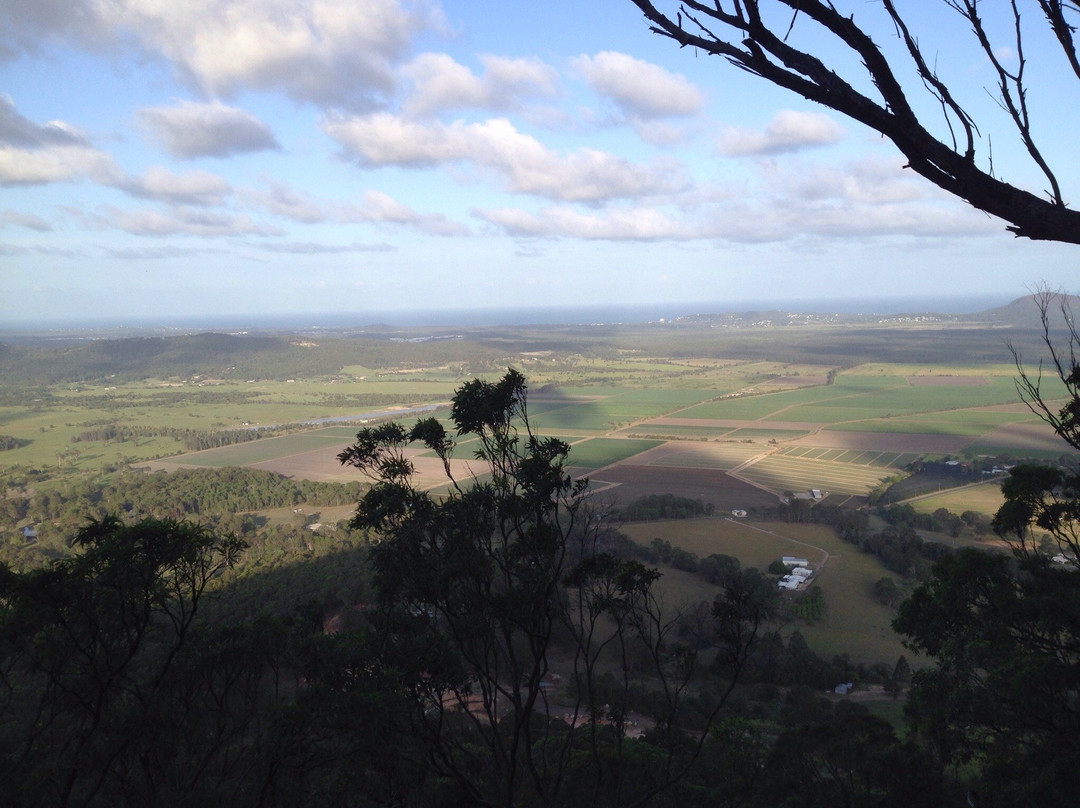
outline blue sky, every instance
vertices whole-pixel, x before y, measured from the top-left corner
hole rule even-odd
[[[1013,239],[1001,222],[966,208],[905,169],[895,147],[866,129],[709,57],[682,50],[651,33],[630,0],[478,2],[474,0],[6,0],[0,12],[0,326],[62,319],[233,316],[529,306],[685,304],[687,311],[771,300],[1024,294],[1039,283],[1075,293],[1078,248]],[[980,156],[1002,178],[1038,193],[1046,186],[993,101],[994,74],[945,3],[910,2],[913,29],[981,128]],[[1027,66],[1036,133],[1068,193],[1080,185],[1074,153],[1078,99],[1032,27]],[[876,4],[858,2],[852,12],[892,48],[896,38],[878,25]],[[1003,62],[1016,64],[1011,30],[995,29]],[[796,19],[793,38],[820,36]],[[857,65],[842,65],[854,82],[865,82]]]

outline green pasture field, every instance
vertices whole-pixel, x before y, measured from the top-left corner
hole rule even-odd
[[[715,395],[714,391],[692,390],[612,390],[608,388],[600,388],[608,393],[601,399],[568,404],[564,407],[551,409],[530,418],[535,426],[546,431],[563,429],[588,430],[599,432],[608,432],[625,425],[679,410]]]
[[[48,467],[94,471],[110,466],[172,456],[184,452],[181,440],[165,436],[142,436],[124,441],[74,440],[81,434],[110,423],[122,428],[174,429],[210,432],[237,427],[293,424],[320,418],[347,416],[386,410],[392,405],[409,405],[448,400],[454,388],[450,382],[434,384],[412,380],[392,382],[269,381],[196,384],[157,380],[110,385],[102,384],[56,385],[47,392],[51,397],[36,407],[0,405],[0,432],[11,435],[26,444],[0,454],[0,466]],[[338,428],[348,430],[347,438],[354,436],[358,425]],[[69,454],[58,462],[57,455]]]
[[[808,434],[808,430],[795,430],[748,427],[734,430],[728,435],[730,439],[764,441],[774,440],[783,441],[803,437]]]
[[[894,612],[876,601],[872,593],[872,584],[885,575],[896,578],[875,557],[861,553],[854,546],[844,544],[828,526],[766,523],[720,518],[628,524],[621,529],[637,543],[647,545],[657,537],[703,558],[715,552],[738,557],[743,566],[765,570],[772,561],[788,554],[806,558],[817,571],[812,581],[822,589],[826,605],[826,617],[814,624],[798,623],[784,628],[786,632],[798,628],[815,652],[827,658],[847,652],[855,662],[882,662],[892,666],[903,653],[914,667],[913,654],[904,648],[891,626]],[[819,568],[826,553],[829,557],[824,569]]]
[[[1004,502],[1000,486],[1002,478],[986,482],[945,491],[928,496],[919,497],[906,501],[919,513],[932,513],[942,507],[958,515],[970,510],[992,518]]]
[[[963,437],[976,437],[998,428],[1012,424],[1035,424],[1040,422],[1037,416],[1029,412],[1003,412],[974,408],[976,409],[930,413],[898,417],[878,417],[844,423],[843,431],[904,433],[917,434],[948,435]]]
[[[719,427],[672,425],[662,425],[647,422],[618,430],[615,434],[625,435],[626,437],[669,439],[696,441],[721,440],[729,437],[735,428],[731,427]]]
[[[730,469],[761,453],[762,446],[744,443],[713,442],[707,443],[673,442],[667,445],[673,451],[660,457],[650,460],[649,466],[666,467],[712,469]]]
[[[1012,378],[987,376],[985,385],[911,385],[905,376],[863,376],[840,374],[833,385],[804,388],[725,399],[706,403],[681,412],[681,417],[709,419],[778,420],[831,424],[875,418],[962,409],[984,406],[1016,403],[1017,395]]]
[[[595,438],[572,444],[567,464],[572,466],[590,469],[601,468],[630,458],[637,454],[660,445],[660,441],[613,438]]]
[[[844,371],[841,377],[888,376],[910,377],[915,376],[942,377],[961,376],[1003,376],[1011,379],[1017,376],[1015,364],[1010,363],[995,363],[977,364],[973,363],[945,364],[883,363],[875,362],[867,362]]]
[[[878,485],[882,479],[889,476],[889,470],[885,468],[817,460],[774,454],[768,456],[741,470],[739,476],[775,491],[804,491],[815,488],[832,493],[854,495],[865,495]]]
[[[1035,449],[1028,447],[1018,447],[1012,444],[997,444],[992,441],[976,442],[965,450],[966,455],[977,456],[981,455],[994,457],[1003,456],[1027,460],[1056,462],[1064,455],[1075,457],[1075,450],[1064,444],[1059,448],[1051,448]]]
[[[252,465],[324,448],[333,454],[335,448],[341,446],[342,438],[334,434],[324,434],[325,430],[315,430],[308,432],[263,439],[186,454],[176,459],[184,464],[217,468]]]

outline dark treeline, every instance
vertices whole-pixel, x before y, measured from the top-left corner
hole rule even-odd
[[[245,513],[301,505],[312,507],[352,504],[357,500],[363,487],[360,483],[341,483],[291,479],[271,472],[233,467],[220,469],[182,469],[171,472],[119,471],[107,482],[89,479],[74,481],[57,488],[12,490],[0,500],[0,522],[11,525],[28,520],[38,525],[39,544],[56,545],[60,538],[88,517],[99,517],[107,513],[118,513],[134,518],[153,517],[158,518],[213,517],[216,523],[225,518],[230,529],[235,529]],[[246,535],[251,531],[239,530]]]
[[[342,550],[268,571],[243,573],[243,543],[188,523],[144,521],[122,525],[108,518],[78,529],[75,555],[40,570],[0,579],[7,607],[0,617],[4,681],[13,686],[0,704],[0,780],[8,806],[229,804],[239,806],[441,806],[473,804],[451,777],[425,761],[428,740],[413,729],[427,717],[414,711],[396,668],[387,669],[375,637],[381,614],[357,605],[370,594],[367,553]],[[911,672],[902,657],[894,666],[854,664],[842,654],[827,660],[812,652],[800,634],[765,631],[752,646],[737,687],[718,716],[710,714],[730,675],[722,655],[696,679],[678,711],[681,727],[710,727],[706,744],[697,752],[693,735],[672,734],[661,719],[669,704],[658,684],[637,670],[644,648],[628,657],[629,684],[611,671],[599,674],[585,695],[581,678],[565,682],[557,698],[571,704],[585,698],[591,731],[573,735],[571,725],[557,719],[536,729],[538,746],[571,743],[558,805],[601,808],[642,803],[657,806],[713,805],[776,806],[797,792],[800,805],[960,805],[959,793],[934,760],[856,702],[825,699],[820,693],[842,683],[903,689]],[[689,613],[679,632],[664,643],[674,653],[685,646],[696,622]],[[458,720],[450,729],[465,743],[478,740],[483,728]],[[412,650],[424,671],[443,661],[436,648]],[[482,767],[468,775],[479,787],[492,782],[497,772]],[[64,697],[66,693],[94,694],[94,700]],[[639,732],[623,737],[615,726]]]
[[[673,519],[682,519],[710,515],[714,512],[714,504],[695,499],[669,494],[656,494],[640,497],[627,505],[615,509],[612,515],[617,519],[628,522]]]
[[[869,513],[826,504],[811,505],[802,501],[796,500],[787,505],[781,505],[769,512],[769,517],[788,522],[810,522],[829,525],[834,528],[839,538],[880,559],[886,568],[895,573],[917,581],[924,580],[928,575],[934,561],[949,553],[950,549],[947,545],[923,539],[911,523],[903,522],[888,525],[882,530],[873,530]],[[952,514],[947,520],[939,520],[952,525]],[[908,512],[902,506],[899,514]]]
[[[110,423],[89,429],[72,436],[72,442],[137,442],[140,438],[163,437],[172,438],[180,442],[186,450],[195,451],[232,445],[256,440],[267,435],[267,431],[252,429],[239,429],[212,431],[174,428],[170,427],[132,426]]]
[[[992,532],[992,520],[980,512],[969,510],[958,515],[944,508],[939,508],[930,514],[917,512],[910,504],[888,506],[879,510],[881,517],[890,524],[941,533],[956,537],[964,533],[970,533],[976,536],[986,536]]]

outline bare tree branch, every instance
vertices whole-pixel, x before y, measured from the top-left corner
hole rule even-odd
[[[1020,67],[1010,74],[996,55],[979,14],[978,0],[943,0],[967,20],[972,32],[998,74],[1000,102],[1010,117],[1029,155],[1051,186],[1044,197],[1003,181],[976,164],[974,138],[979,129],[926,59],[916,39],[891,0],[881,0],[884,9],[906,49],[911,65],[893,64],[864,28],[825,0],[735,0],[729,5],[720,0],[708,4],[694,0],[682,0],[674,15],[661,11],[652,0],[631,0],[644,13],[652,31],[684,46],[722,57],[739,68],[866,125],[892,141],[907,158],[907,166],[943,190],[1007,222],[1007,229],[1019,237],[1080,244],[1080,212],[1069,209],[1056,177],[1037,144],[1028,107],[1020,7],[1014,2],[1011,7]],[[821,48],[833,64],[850,55],[860,60],[877,94],[873,98],[859,91],[818,56],[790,45],[787,40],[797,21],[805,19],[829,34],[840,48]],[[896,70],[913,67],[923,86],[940,105],[953,142],[945,143],[932,133],[914,111]],[[1078,15],[1077,4],[1058,0],[1034,0],[1076,77],[1080,78],[1073,27],[1066,18]],[[762,17],[762,6],[790,8],[794,17],[774,29]],[[957,143],[956,126],[964,133]]]

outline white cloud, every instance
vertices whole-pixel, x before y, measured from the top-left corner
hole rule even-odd
[[[166,212],[147,209],[124,210],[111,205],[105,206],[96,214],[70,209],[69,213],[82,220],[86,226],[99,230],[118,229],[134,235],[147,236],[188,235],[192,236],[213,237],[257,234],[262,235],[277,235],[278,230],[257,225],[248,216],[224,212],[216,212],[179,206],[172,208]]]
[[[111,257],[123,260],[130,260],[139,261],[184,258],[221,252],[219,249],[204,247],[180,247],[172,245],[161,245],[130,248],[103,247],[103,251]]]
[[[289,242],[287,243],[269,243],[261,245],[263,249],[269,252],[293,254],[332,254],[355,253],[391,252],[397,249],[388,243],[373,243],[369,244],[355,243],[342,245],[322,244],[311,242]]]
[[[22,213],[8,209],[6,210],[0,210],[0,223],[6,223],[24,227],[41,232],[47,232],[53,230],[53,226],[40,216],[33,214]]]
[[[844,130],[827,115],[782,109],[769,123],[763,131],[731,127],[718,139],[717,148],[719,153],[729,156],[756,156],[795,152],[806,148],[833,144],[844,138]]]
[[[227,96],[243,89],[279,89],[296,100],[362,106],[394,89],[393,68],[419,32],[446,25],[434,0],[192,0],[115,0],[71,3],[60,0],[7,0],[0,17],[8,26],[2,49],[12,53],[32,49],[37,35],[61,36],[101,47],[112,41],[129,39],[169,60],[178,70],[211,96]]]
[[[426,167],[447,163],[464,162],[487,168],[502,178],[509,190],[567,201],[592,201],[675,192],[688,184],[680,167],[671,162],[642,166],[605,152],[582,148],[564,156],[549,149],[533,137],[520,132],[506,119],[491,119],[478,123],[420,123],[385,114],[331,119],[324,122],[323,130],[365,165]]]
[[[657,65],[617,52],[605,51],[592,56],[583,55],[571,60],[571,64],[597,94],[610,98],[630,119],[645,120],[674,116],[688,116],[697,114],[703,106],[703,97],[700,91],[684,77],[670,72]]]
[[[535,212],[515,207],[471,211],[476,216],[509,236],[551,239],[560,238],[623,241],[676,241],[718,240],[736,243],[784,242],[803,236],[870,238],[897,236],[920,238],[984,236],[998,233],[999,227],[994,221],[949,199],[942,200],[934,196],[919,198],[870,199],[840,182],[831,193],[812,196],[713,196],[712,201],[693,203],[682,197],[683,206],[659,209],[655,206],[612,204],[598,210],[583,211],[568,205],[552,205]]]
[[[88,179],[104,184],[112,184],[122,181],[123,174],[110,156],[90,146],[54,146],[38,149],[24,149],[0,146],[0,185],[34,185]]]
[[[462,225],[452,222],[440,214],[422,214],[379,191],[370,190],[364,193],[362,205],[354,209],[352,214],[362,221],[394,223],[413,226],[432,235],[462,235],[468,232]]]
[[[195,171],[177,175],[160,166],[155,166],[148,169],[141,178],[131,178],[117,184],[118,188],[135,197],[152,199],[181,204],[204,206],[220,204],[232,192],[228,182],[216,175],[205,171]]]
[[[536,214],[513,208],[473,212],[479,217],[516,237],[573,238],[593,240],[641,241],[646,240],[683,240],[707,237],[705,233],[697,232],[693,225],[677,221],[655,209],[642,207],[608,210],[601,213],[585,213],[565,207],[558,206],[547,208]]]
[[[926,199],[934,195],[934,188],[912,172],[904,172],[902,159],[883,160],[866,160],[850,164],[829,166],[793,166],[770,177],[768,182],[775,193],[795,197],[805,200],[817,200],[834,198],[869,204],[900,203]]]
[[[0,143],[19,148],[38,148],[52,146],[81,146],[87,143],[85,136],[75,128],[61,121],[53,121],[42,124],[37,124],[21,115],[16,109],[13,99],[6,95],[0,93]]]
[[[424,53],[403,68],[402,73],[413,82],[413,91],[403,106],[403,112],[409,115],[427,115],[443,110],[466,108],[483,108],[503,111],[517,108],[522,99],[534,97],[548,97],[556,93],[557,75],[551,67],[535,59],[512,59],[494,56],[482,56],[481,60],[485,68],[483,75],[478,76],[445,53]]]
[[[175,157],[186,159],[208,156],[223,157],[249,152],[280,148],[269,127],[246,111],[219,103],[197,103],[188,101],[171,107],[146,108],[136,113],[137,120]]]
[[[315,224],[324,222],[351,223],[386,223],[410,226],[432,235],[462,235],[468,232],[465,227],[449,220],[441,214],[421,213],[380,191],[369,190],[364,193],[362,204],[319,201],[306,194],[300,193],[282,183],[270,182],[268,191],[248,191],[245,195],[250,202],[263,208],[272,214],[307,224]]]

